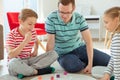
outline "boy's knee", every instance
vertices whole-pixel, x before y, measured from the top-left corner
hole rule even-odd
[[[34,69],[33,68],[28,66],[23,62],[22,63],[21,59],[19,59],[13,58],[15,59],[11,59],[8,65],[8,68],[9,74],[15,76],[19,74],[22,74],[26,76],[29,76],[34,74]]]
[[[10,75],[16,76],[18,74],[15,72],[16,66],[14,65],[18,65],[17,64],[19,60],[19,59],[14,58],[10,60],[8,64],[8,70]]]
[[[56,51],[52,50],[53,51],[49,51],[48,54],[52,57],[56,59],[58,58],[58,53]]]
[[[19,59],[15,58],[14,58],[10,60],[8,64],[8,68],[10,66],[14,68],[15,64],[16,66],[19,61]]]

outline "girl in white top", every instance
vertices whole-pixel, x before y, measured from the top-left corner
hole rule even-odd
[[[112,33],[111,34],[110,40],[108,42],[108,46],[111,42],[110,49],[111,54],[111,58],[110,60],[106,71],[105,72],[104,77],[100,80],[110,80],[111,75],[114,74],[115,78],[115,80],[120,80],[120,7],[113,7],[105,11],[103,18],[104,20],[105,26],[108,32]]]

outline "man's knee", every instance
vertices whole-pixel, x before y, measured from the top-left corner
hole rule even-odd
[[[60,65],[68,72],[74,73],[77,72],[81,71],[85,66],[85,64],[84,63],[79,61],[79,62],[72,60],[70,61],[68,59],[60,61]]]
[[[63,68],[68,72],[73,73],[81,71],[84,67],[82,65],[78,64],[74,65],[76,64],[71,64],[71,62],[67,63],[63,63]]]

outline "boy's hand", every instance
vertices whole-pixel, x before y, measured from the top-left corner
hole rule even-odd
[[[23,39],[27,42],[25,43],[29,43],[31,41],[32,37],[32,32],[30,31],[25,34],[25,39]]]
[[[38,52],[39,51],[35,50],[31,53],[31,57],[34,57],[38,55]]]

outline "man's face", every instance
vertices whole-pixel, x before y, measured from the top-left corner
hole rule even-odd
[[[74,12],[74,7],[71,3],[67,5],[63,5],[60,3],[59,2],[58,8],[60,16],[65,23],[67,23],[71,20],[72,14],[73,10]]]

